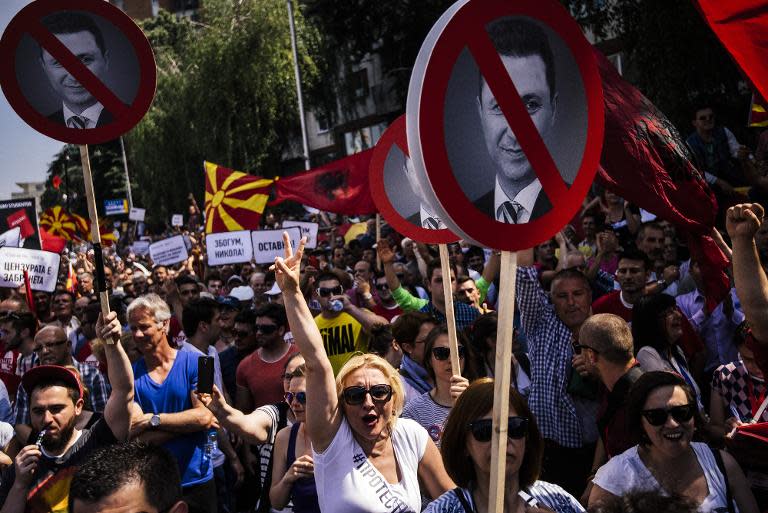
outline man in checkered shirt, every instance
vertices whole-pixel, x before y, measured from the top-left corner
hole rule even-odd
[[[49,325],[41,329],[35,336],[35,352],[39,358],[39,364],[46,365],[72,366],[76,368],[80,375],[83,387],[89,389],[91,408],[93,412],[103,412],[109,395],[104,377],[98,369],[94,366],[78,362],[71,355],[70,344],[65,331],[61,327]],[[17,391],[15,407],[15,424],[30,424],[29,399],[27,392],[21,384]]]
[[[581,355],[574,357],[574,344],[578,348],[578,333],[581,326],[591,314],[591,287],[585,275],[577,269],[566,269],[558,272],[551,284],[551,304],[540,284],[537,270],[533,267],[519,266],[517,272],[516,291],[517,305],[521,316],[522,328],[528,340],[532,384],[530,389],[529,402],[545,441],[544,459],[541,479],[558,484],[575,496],[579,496],[586,485],[598,436],[596,425],[597,402],[593,399],[577,397],[569,392],[569,385],[581,362]],[[588,341],[582,341],[588,347]]]

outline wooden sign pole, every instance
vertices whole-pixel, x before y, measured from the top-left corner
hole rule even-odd
[[[377,244],[381,237],[381,215],[378,213],[376,213],[375,220],[376,225],[375,226],[375,237]],[[382,269],[382,263],[378,255],[378,250],[376,253],[376,266],[379,271],[383,270]]]
[[[494,378],[494,400],[492,416],[492,427],[491,470],[488,512],[502,513],[504,509],[504,501],[506,470],[506,456],[509,408],[509,400],[512,364],[513,328],[517,263],[517,253],[502,250],[501,257],[498,320]]]
[[[447,244],[438,244],[443,280],[443,287],[445,302],[445,307],[446,321],[448,332],[452,373],[455,375],[461,375],[461,370],[460,360],[458,354],[458,346],[455,319],[453,297],[453,291],[451,279],[451,269]]]
[[[91,224],[91,241],[94,251],[94,261],[96,281],[96,285],[98,292],[103,319],[110,313],[109,298],[104,271],[103,255],[101,248],[101,241],[95,197],[87,145],[80,145],[79,147],[82,165],[85,190],[89,217]],[[108,340],[107,343],[114,343],[114,340]]]

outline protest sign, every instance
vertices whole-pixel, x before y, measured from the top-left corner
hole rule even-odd
[[[313,249],[317,247],[317,237],[319,225],[317,223],[293,221],[283,221],[282,228],[297,227],[301,229],[301,235],[307,238],[307,242],[304,248]]]
[[[253,248],[250,230],[241,231],[207,234],[206,241],[208,264],[212,266],[250,262],[253,256]]]
[[[142,208],[132,207],[129,213],[129,220],[138,222],[142,222],[145,220],[145,216],[146,210]]]
[[[173,214],[172,217],[171,221],[171,225],[175,227],[181,227],[184,225],[183,216],[182,214]]]
[[[21,240],[20,235],[21,227],[16,227],[1,234],[0,235],[0,247],[19,247]]]
[[[577,213],[597,171],[602,147],[604,124],[604,108],[600,78],[592,48],[579,27],[563,6],[552,0],[462,0],[453,5],[434,25],[418,54],[409,86],[406,129],[410,155],[427,197],[451,231],[482,246],[511,251],[530,248],[550,238]],[[530,52],[508,47],[510,40],[541,51]]]
[[[36,198],[25,198],[5,201],[0,201],[0,233],[18,227],[20,230],[21,246],[28,249],[40,249],[41,247],[37,216],[36,211]]]
[[[54,292],[57,283],[60,260],[60,254],[44,251],[21,248],[1,247],[0,252],[0,287],[9,287],[13,288],[21,286],[24,282],[24,270],[28,272],[31,289],[48,292]]]
[[[140,256],[144,256],[149,253],[150,241],[142,240],[137,240],[130,246],[130,250],[135,254]]]
[[[104,200],[105,216],[115,215],[119,215],[124,214],[129,212],[128,202],[127,199],[114,199],[110,200]]]
[[[179,235],[150,244],[149,249],[150,257],[155,265],[170,265],[185,261],[188,257],[188,253],[186,247],[184,239],[181,235]]]
[[[284,231],[288,233],[293,247],[298,247],[301,236],[301,229],[296,227],[292,227],[281,230],[261,230],[251,232],[255,264],[262,264],[273,263],[275,258],[284,256],[284,245],[282,235]]]
[[[11,21],[0,39],[0,84],[10,105],[23,120],[40,133],[67,143],[82,145],[103,143],[115,139],[135,126],[147,111],[154,97],[156,82],[156,67],[151,47],[140,28],[119,8],[101,0],[36,0],[22,9]],[[65,30],[62,26],[88,26],[90,30],[71,33],[68,38],[59,38]],[[82,111],[71,105],[100,104],[103,109]]]

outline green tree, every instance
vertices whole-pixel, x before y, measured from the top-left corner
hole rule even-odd
[[[144,23],[142,27],[153,45],[158,69],[158,86],[153,106],[139,125],[127,136],[126,143],[134,187],[134,204],[147,208],[150,219],[168,221],[172,213],[187,212],[187,194],[192,191],[202,208],[204,187],[203,160],[209,161],[254,174],[269,177],[277,175],[289,141],[299,135],[294,78],[286,4],[273,0],[208,0],[203,4],[199,23],[178,19],[166,13]],[[296,12],[300,62],[305,88],[311,95],[319,81],[321,70],[312,56],[319,43],[319,34],[304,23],[301,13]]]

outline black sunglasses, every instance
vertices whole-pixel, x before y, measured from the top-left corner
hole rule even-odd
[[[386,283],[382,283],[380,284],[376,284],[376,288],[379,290],[388,290],[389,288],[388,284]]]
[[[434,358],[439,361],[444,361],[450,359],[450,349],[445,347],[432,347],[431,353]],[[460,359],[465,357],[465,348],[462,346],[458,346],[458,355]]]
[[[492,437],[492,419],[478,419],[469,424],[470,430],[475,440],[479,442],[489,442]],[[509,416],[508,421],[507,437],[513,439],[520,439],[525,437],[528,432],[528,418],[519,416]]]
[[[363,403],[367,394],[370,394],[371,398],[374,403],[381,404],[387,403],[391,399],[393,391],[391,386],[386,384],[377,384],[379,385],[374,385],[367,389],[363,386],[354,386],[345,388],[342,393],[344,401],[349,405],[358,405]]]
[[[252,332],[241,330],[233,330],[233,335],[237,338],[245,338],[251,335],[253,333]]]
[[[285,394],[285,402],[290,405],[294,398],[301,404],[306,404],[306,392],[299,392],[295,393],[289,392]]]
[[[694,405],[689,404],[665,408],[660,408],[644,410],[641,413],[651,426],[661,426],[665,424],[670,415],[676,422],[681,423],[691,420],[695,412]]]
[[[265,335],[269,335],[277,331],[278,327],[277,325],[263,324],[254,324],[254,333],[262,332]]]
[[[317,289],[319,296],[324,297],[329,297],[333,295],[341,295],[344,291],[342,286],[340,285],[332,288],[322,287]]]

